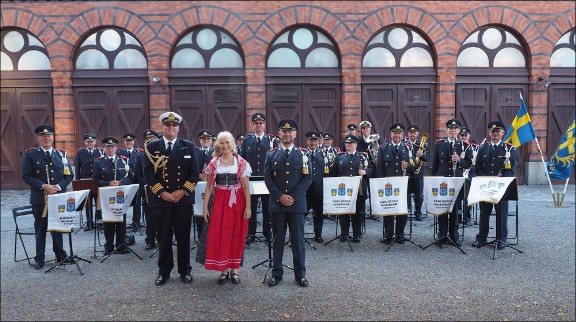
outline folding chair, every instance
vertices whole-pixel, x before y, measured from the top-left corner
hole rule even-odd
[[[32,207],[31,204],[27,206],[18,207],[12,209],[15,226],[14,258],[14,262],[20,262],[26,260],[28,261],[29,265],[34,266],[34,263],[30,260],[33,258],[28,255],[24,241],[22,236],[35,236],[35,232],[33,224],[34,222]],[[17,259],[17,239],[19,238],[26,257],[21,259]],[[25,219],[27,221],[23,229],[19,225],[19,219],[22,224]],[[31,219],[31,225],[29,221],[30,221]],[[28,216],[30,217],[23,217]]]

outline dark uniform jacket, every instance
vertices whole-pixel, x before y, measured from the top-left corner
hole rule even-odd
[[[312,175],[302,173],[303,164],[303,154],[307,154],[306,150],[294,146],[287,158],[284,150],[275,148],[266,153],[266,157],[264,167],[264,180],[269,192],[269,212],[274,213],[284,212],[291,213],[308,213],[306,198],[306,192],[312,182]],[[295,201],[293,205],[288,207],[281,204],[279,200],[284,193],[293,197]],[[308,157],[308,167],[311,168],[311,161]]]
[[[330,177],[355,176],[359,176],[358,172],[361,164],[366,173],[362,178],[362,191],[364,195],[368,190],[368,178],[372,176],[374,171],[374,166],[372,162],[365,162],[365,160],[369,160],[367,152],[360,152],[357,150],[353,155],[346,151],[338,153],[334,162],[330,169]]]
[[[200,166],[200,170],[202,173],[202,171],[208,164],[213,157],[214,150],[213,147],[209,147],[208,149],[204,150],[200,147],[196,147],[195,150],[199,166]]]
[[[129,165],[129,158],[122,156],[116,156],[113,163],[112,159],[107,156],[103,156],[95,160],[94,167],[94,175],[93,179],[95,184],[100,187],[110,186],[110,181],[116,180],[121,182],[124,185],[132,184],[134,179],[132,168]]]
[[[427,142],[424,146],[422,159],[421,160],[423,163],[419,173],[417,174],[414,173],[417,167],[417,159],[416,154],[420,149],[421,140],[417,140],[413,145],[408,139],[405,143],[410,155],[410,151],[411,152],[414,163],[413,171],[410,172],[410,176],[418,178],[423,178],[425,171],[426,166],[425,162],[429,161],[430,157],[429,150],[429,146]]]
[[[436,141],[433,154],[432,171],[431,175],[434,176],[457,177],[462,177],[464,169],[470,168],[472,164],[472,158],[473,154],[471,149],[467,149],[468,143],[459,140],[455,140],[453,148],[447,138]],[[457,164],[456,169],[456,173],[454,173],[451,158],[454,152],[460,157],[460,161]],[[464,155],[461,154],[465,151]]]
[[[324,173],[325,167],[324,153],[319,149],[317,149],[313,152],[308,149],[308,154],[312,165],[309,171],[312,178],[312,182],[307,192],[308,195],[319,196],[323,196],[323,180],[324,176],[330,176]]]
[[[199,179],[199,174],[201,170],[196,156],[194,143],[190,141],[178,138],[173,146],[166,165],[155,170],[150,158],[147,156],[143,158],[143,164],[145,179],[148,185],[147,193],[152,193],[148,195],[148,202],[150,207],[165,207],[194,205],[194,188]],[[147,148],[148,152],[155,158],[157,158],[167,155],[166,147],[163,139],[158,139],[148,143]],[[166,202],[160,198],[160,194],[165,191],[169,192],[173,192],[182,188],[187,194],[176,204]],[[152,160],[157,163],[158,158]]]
[[[99,148],[95,147],[93,150],[91,155],[86,147],[78,149],[76,153],[75,162],[75,172],[76,180],[87,178],[93,178],[93,171],[94,161],[98,158],[104,155],[103,151]]]
[[[133,148],[131,152],[128,152],[127,148],[117,149],[116,155],[120,156],[124,156],[128,158],[131,165],[135,164],[137,157],[140,153],[144,152],[144,150],[139,148]]]
[[[514,172],[516,161],[516,149],[512,144],[500,142],[500,143],[493,151],[491,143],[487,143],[481,146],[479,150],[475,164],[475,173],[479,176],[491,176],[514,177]],[[506,151],[510,152],[509,160],[511,164],[510,169],[505,169],[504,163],[505,159]]]
[[[402,161],[408,162],[408,166],[406,170],[406,174],[411,173],[414,169],[410,158],[409,157],[408,147],[404,143],[400,143],[398,147],[398,152],[395,151],[394,143],[390,142],[378,148],[378,152],[375,177],[381,178],[386,177],[403,176],[402,165]]]
[[[257,137],[253,134],[247,134],[244,139],[242,145],[240,155],[242,157],[249,163],[252,169],[252,176],[263,176],[264,170],[264,165],[266,157],[266,153],[277,145],[275,137],[268,134],[264,134],[260,143],[258,145]]]
[[[372,157],[369,152],[369,148],[370,144],[366,142],[364,137],[365,136],[361,135],[357,137],[358,141],[357,146],[357,151],[364,152],[368,153],[369,159],[370,161],[374,162],[373,158]],[[380,138],[379,138],[377,142],[379,148],[382,144],[382,142]],[[344,148],[342,151],[346,151]],[[377,151],[374,152],[377,153]]]
[[[70,171],[71,175],[64,175],[64,168],[63,157],[67,157],[66,151],[53,148],[51,158],[46,155],[41,147],[38,147],[29,149],[24,153],[22,179],[31,187],[30,204],[35,205],[44,205],[44,192],[42,188],[43,184],[48,183],[53,185],[56,184],[60,187],[61,192],[66,192],[68,186],[74,178],[71,165],[68,162],[68,167]],[[47,179],[47,168],[50,178],[50,183]]]

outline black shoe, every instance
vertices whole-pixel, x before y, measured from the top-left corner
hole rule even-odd
[[[218,286],[219,285],[223,285],[226,284],[229,277],[229,273],[223,274],[225,273],[221,273],[217,281]]]
[[[90,225],[86,225],[86,227],[84,229],[85,232],[92,231],[93,229],[94,228]]]
[[[42,262],[36,262],[34,266],[35,271],[36,270],[40,270],[44,267],[44,263]]]
[[[168,281],[169,277],[169,276],[158,275],[158,276],[155,281],[155,284],[156,286],[160,286],[164,284]]]
[[[389,244],[393,241],[393,238],[389,237],[385,238],[380,239],[381,244],[382,243]]]
[[[191,274],[189,273],[187,274],[181,274],[180,277],[181,281],[186,284],[192,283],[193,282],[193,278]]]
[[[302,278],[296,278],[296,282],[302,287],[308,287],[309,284],[306,278],[304,277],[300,277]]]
[[[443,240],[445,239],[439,239],[435,241],[434,244],[435,245],[441,248],[442,248],[445,241]]]
[[[353,239],[352,237],[352,242],[355,243],[360,243],[360,238],[358,237],[354,237]]]
[[[251,235],[247,237],[246,242],[247,245],[253,243],[255,241],[255,237],[252,235]]]
[[[269,281],[268,284],[268,286],[273,287],[277,285],[282,279],[282,277],[272,276]]]
[[[155,248],[157,247],[156,244],[152,243],[147,243],[145,247],[146,250],[150,250]]]
[[[122,255],[130,253],[129,252],[129,250],[125,248],[122,247],[120,248],[115,251],[114,250],[114,254],[118,254]]]
[[[340,235],[339,240],[339,242],[346,242],[347,240],[347,236],[344,235]]]
[[[452,240],[451,243],[451,245],[458,247],[461,247],[462,245],[461,243],[456,240]]]
[[[105,250],[104,255],[105,256],[106,256],[110,255],[113,251],[114,250]]]
[[[498,250],[501,250],[505,248],[507,246],[503,245],[505,244],[501,242],[497,242],[497,246],[496,246]]]
[[[476,240],[471,246],[473,247],[480,248],[486,245],[486,242],[480,241],[481,240]]]
[[[240,279],[238,274],[236,273],[232,273],[230,276],[231,282],[234,284],[238,284],[240,283]]]
[[[139,226],[137,225],[133,225],[132,228],[133,233],[134,232],[138,232],[139,230]]]
[[[396,243],[400,244],[404,244],[405,242],[403,237],[401,236],[396,236],[395,241]]]
[[[415,217],[416,221],[423,221],[422,214],[417,213],[416,215],[415,213]]]
[[[314,240],[315,241],[319,243],[323,243],[324,241],[322,237],[318,236],[319,237],[315,237]]]

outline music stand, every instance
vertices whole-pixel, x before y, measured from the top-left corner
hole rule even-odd
[[[102,263],[112,255],[118,253],[117,251],[121,248],[123,248],[129,252],[133,254],[141,260],[143,260],[143,258],[134,251],[127,245],[126,244],[125,239],[126,233],[124,233],[124,239],[125,240],[121,241],[120,245],[116,247],[113,251],[106,255],[100,262]],[[126,213],[124,213],[123,216],[122,226],[121,229],[124,229],[125,232],[126,224]]]
[[[269,194],[264,182],[264,176],[249,176],[249,182],[252,196],[264,196]],[[246,237],[253,237],[254,241],[258,241],[264,243],[271,242],[265,240],[254,234]],[[258,199],[261,204],[262,208],[268,206],[263,204],[262,199]],[[253,216],[256,216],[256,223],[257,225],[261,224],[257,221],[257,213],[253,214]],[[262,212],[263,221],[267,219],[264,216],[264,212]],[[254,185],[258,191],[254,194]],[[258,206],[255,207],[258,209]]]
[[[327,214],[330,215],[335,215],[337,219],[336,222],[336,230],[335,228],[336,235],[334,238],[323,244],[326,245],[327,245],[340,237],[341,237],[342,234],[338,235],[337,230],[338,232],[338,228],[340,225],[340,219],[342,215],[348,215],[346,214]],[[352,237],[348,235],[345,237],[351,252],[353,252],[353,249],[349,240]],[[350,215],[356,215],[355,213],[353,214],[347,214]]]
[[[67,262],[68,263],[74,264],[80,273],[80,275],[84,275],[84,274],[80,267],[78,263],[78,261],[84,261],[88,263],[92,263],[91,261],[87,260],[76,255],[74,255],[72,243],[72,229],[73,231],[72,227],[70,231],[65,233],[68,234],[69,244],[69,248],[70,254],[64,259],[45,271],[46,274],[55,268],[60,266],[61,265],[65,266]]]
[[[98,186],[94,182],[92,178],[86,178],[78,180],[72,180],[72,190],[75,191],[86,190],[90,190],[90,194],[86,197],[88,202],[80,204],[82,205],[76,210],[79,211],[85,210],[87,214],[87,218],[86,222],[83,222],[82,215],[80,215],[80,226],[75,234],[77,234],[85,225],[89,225],[90,220],[92,223],[92,225],[96,230],[95,215],[92,208],[92,198],[98,194]]]

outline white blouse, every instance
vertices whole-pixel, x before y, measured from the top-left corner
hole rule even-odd
[[[225,166],[220,164],[221,159],[217,160],[216,172],[217,174],[221,174],[228,173],[235,174],[239,171],[238,170],[237,158],[235,157],[233,158],[234,164],[229,166]],[[241,177],[248,176],[248,177],[252,174],[252,170],[248,162],[246,162],[246,165],[245,170]]]

